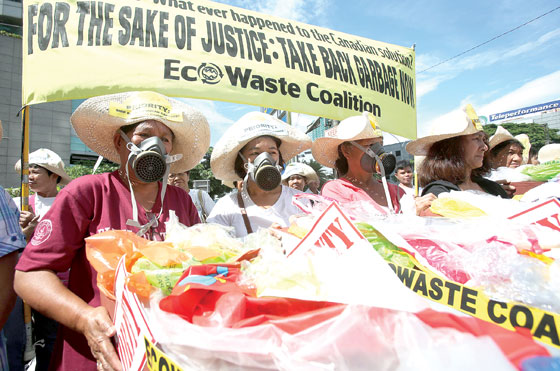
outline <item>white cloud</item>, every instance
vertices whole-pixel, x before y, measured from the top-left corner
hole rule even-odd
[[[329,4],[329,0],[229,0],[221,1],[221,2],[251,10],[283,18],[306,23],[320,23],[322,19],[325,19],[328,12]]]
[[[429,54],[421,55],[417,56],[417,66],[416,71],[419,73],[417,79],[417,99],[430,92],[436,90],[438,85],[445,81],[453,79],[464,71],[490,66],[503,60],[513,58],[523,54],[527,54],[541,47],[552,40],[560,37],[560,28],[558,28],[542,35],[536,40],[522,44],[512,49],[503,48],[495,49],[470,55],[462,56],[452,61],[448,62],[436,67],[432,70],[420,73],[424,69],[437,63],[437,59],[433,55]]]
[[[560,70],[552,73],[535,79],[524,84],[520,87],[501,97],[490,102],[484,102],[472,96],[468,96],[463,99],[459,106],[452,110],[438,116],[419,126],[419,136],[429,135],[429,131],[432,126],[441,123],[462,118],[462,108],[468,103],[472,104],[479,115],[487,115],[502,112],[555,100],[560,99]]]
[[[205,100],[186,98],[176,98],[192,106],[202,112],[206,118],[210,126],[211,130],[211,145],[213,145],[222,135],[225,131],[234,121],[220,113],[216,104],[216,102],[209,100]]]

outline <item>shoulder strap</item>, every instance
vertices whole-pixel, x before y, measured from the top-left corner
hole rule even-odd
[[[237,197],[238,203],[244,222],[248,235],[252,233],[252,230],[249,219],[247,215],[241,193],[241,189],[239,189],[237,193]]]
[[[197,195],[201,209],[202,218],[203,218],[202,222],[205,222],[207,217],[207,213],[204,206],[204,202],[202,194],[202,192],[199,188],[197,194]]]

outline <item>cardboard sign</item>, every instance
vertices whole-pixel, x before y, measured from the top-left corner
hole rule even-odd
[[[342,252],[348,249],[358,242],[365,239],[347,216],[344,214],[336,202],[333,202],[324,212],[311,229],[298,245],[291,251],[286,253],[289,257],[293,254],[303,254],[313,246],[331,248],[339,250]]]
[[[538,224],[560,232],[560,203],[556,198],[552,198],[528,209],[522,212],[509,217],[509,219],[514,219],[529,224]]]
[[[129,291],[126,286],[126,277],[128,274],[125,267],[125,258],[121,257],[115,275],[115,293],[116,299],[114,319],[114,323],[117,330],[117,351],[124,370],[143,370],[146,363],[146,354],[143,340],[145,336],[155,344],[155,339],[149,325],[146,312],[136,294]]]

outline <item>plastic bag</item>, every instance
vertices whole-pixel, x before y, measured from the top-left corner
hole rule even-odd
[[[434,200],[431,205],[430,208],[431,211],[436,214],[451,218],[471,218],[484,216],[488,215],[484,211],[464,201],[455,199],[448,197],[442,197]]]
[[[560,172],[560,161],[551,161],[543,164],[531,166],[526,167],[521,170],[523,174],[530,176],[532,180],[539,181],[548,181],[548,180],[556,177]]]
[[[415,266],[414,261],[410,258],[408,254],[403,251],[391,242],[382,234],[369,224],[361,222],[357,222],[355,225],[382,258],[389,262],[392,262],[396,264],[411,268]]]
[[[208,318],[231,318],[231,312],[240,313],[240,320],[226,327],[200,326],[182,320],[176,315],[161,310],[157,304],[160,297],[153,295],[149,312],[150,322],[159,324],[154,329],[154,335],[165,353],[186,369],[228,370],[233,369],[256,370],[272,369],[279,370],[401,370],[410,369],[421,370],[476,369],[510,370],[525,359],[535,356],[549,356],[548,352],[529,337],[503,329],[475,318],[466,318],[428,310],[415,314],[364,306],[306,302],[274,298],[262,299],[257,313],[251,309],[256,303],[240,300],[238,295],[233,298],[224,296],[223,302],[216,301],[216,309]]]

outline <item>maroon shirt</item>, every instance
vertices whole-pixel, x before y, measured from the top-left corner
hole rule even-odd
[[[96,284],[96,273],[86,258],[84,238],[111,229],[137,232],[138,228],[126,226],[127,219],[132,219],[132,208],[129,188],[120,179],[117,171],[110,173],[83,176],[73,181],[60,191],[53,205],[35,229],[34,236],[25,249],[16,267],[19,271],[30,271],[46,269],[56,272],[64,272],[70,269],[68,288],[90,305],[96,307],[100,305],[99,291]],[[96,370],[96,363],[84,336],[61,325],[50,367],[57,370]],[[169,220],[169,210],[174,210],[182,224],[190,226],[199,222],[197,210],[187,192],[177,187],[167,186],[162,214],[158,220],[158,225],[154,230],[148,231],[144,237],[159,241],[164,237],[165,227],[164,222]],[[161,204],[161,182],[152,212],[158,215]],[[142,206],[138,203],[139,223],[144,224],[149,221]]]

